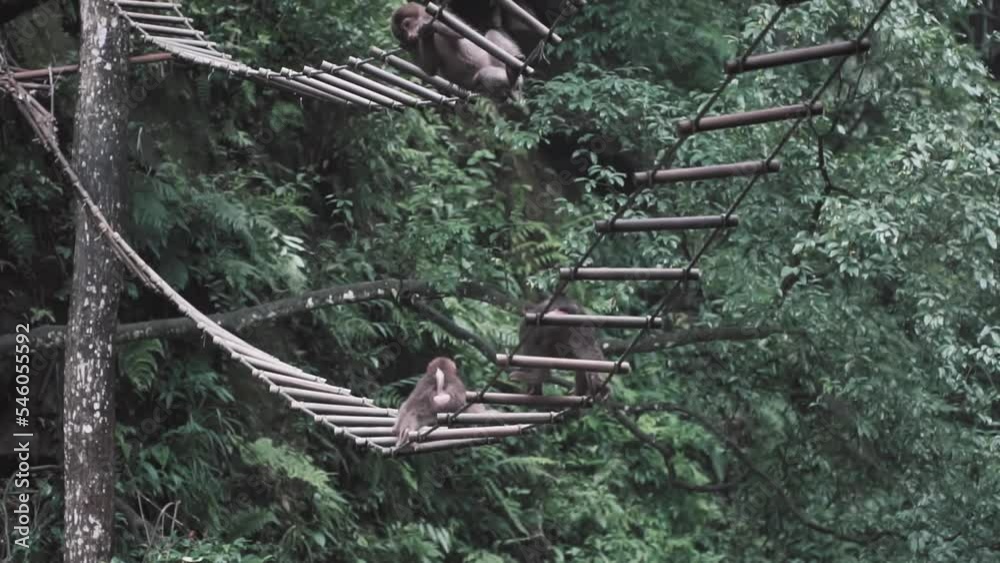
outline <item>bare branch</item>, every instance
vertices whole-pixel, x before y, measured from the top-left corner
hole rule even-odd
[[[388,279],[379,281],[343,285],[305,293],[301,295],[211,316],[213,320],[229,330],[238,331],[257,325],[304,312],[337,305],[358,303],[382,299],[395,299],[401,294],[432,296],[434,293],[425,281]],[[179,317],[119,325],[115,342],[121,342],[157,338],[169,338],[185,336],[198,330],[195,322],[185,317]],[[65,340],[65,325],[51,325],[32,329],[32,346],[37,350],[61,347]],[[469,283],[459,287],[457,292],[460,296],[492,302],[498,301],[495,290],[485,286]],[[0,354],[11,352],[15,345],[15,335],[1,335],[0,340]]]
[[[743,479],[733,482],[729,482],[705,484],[692,484],[678,479],[673,462],[676,452],[673,447],[659,442],[653,437],[642,431],[636,423],[626,415],[622,408],[610,408],[608,412],[634,436],[643,443],[653,448],[660,454],[664,461],[668,475],[669,485],[689,492],[704,493],[717,493],[724,492],[736,487]]]
[[[760,469],[740,446],[712,423],[707,417],[679,405],[668,403],[657,403],[655,410],[674,413],[684,418],[691,420],[706,430],[724,444],[729,451],[742,462],[747,469],[774,491],[780,501],[794,518],[808,528],[820,533],[845,541],[862,545],[867,545],[887,536],[899,536],[896,532],[880,530],[860,535],[841,531],[821,524],[813,520],[795,504],[788,492],[764,470]],[[646,435],[645,440],[641,435],[636,435],[640,440],[657,449],[660,453],[669,452],[673,454],[673,449],[658,443],[651,437]],[[634,427],[638,430],[638,426],[627,417],[624,410],[613,411],[613,415],[629,430]]]
[[[653,333],[639,342],[637,346],[633,351],[639,353],[669,349],[694,344],[718,341],[738,341],[757,340],[780,334],[789,335],[801,334],[802,332],[774,327],[718,327],[716,328],[698,328],[680,331]],[[602,342],[602,348],[606,354],[615,354],[620,353],[627,349],[630,340],[616,339],[612,339]]]
[[[407,300],[404,304],[440,327],[453,337],[468,342],[490,361],[492,362],[496,354],[496,350],[493,345],[480,336],[462,327],[449,317],[422,301],[416,300]]]

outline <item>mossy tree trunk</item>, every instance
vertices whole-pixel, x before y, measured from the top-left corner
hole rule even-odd
[[[115,485],[114,460],[114,341],[121,284],[121,268],[113,253],[82,206],[76,205],[76,234],[71,302],[66,346],[63,415],[64,438],[65,512],[64,563],[105,563],[111,559]],[[127,169],[126,135],[128,114],[127,83],[128,29],[115,15],[113,5],[107,0],[82,0],[81,9],[80,87],[76,110],[73,159],[82,183],[112,223],[117,224]]]

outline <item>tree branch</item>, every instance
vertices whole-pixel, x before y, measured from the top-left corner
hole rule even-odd
[[[862,545],[867,545],[886,536],[899,536],[895,531],[876,531],[861,535],[840,531],[814,521],[794,503],[789,493],[764,470],[757,467],[739,445],[713,424],[706,417],[679,405],[668,403],[657,403],[654,410],[646,405],[645,410],[653,410],[673,413],[693,421],[717,438],[736,457],[740,460],[749,471],[774,491],[780,501],[794,518],[808,528],[820,533],[845,541]],[[640,435],[633,432],[639,439],[657,449],[662,454],[666,451],[672,453],[673,449],[658,443],[650,436],[646,435],[645,439]],[[639,427],[625,415],[627,408],[611,413],[628,429]]]
[[[740,341],[764,339],[777,334],[794,335],[801,334],[801,331],[789,330],[776,327],[719,327],[715,328],[698,328],[681,331],[655,333],[641,340],[632,351],[637,353],[650,352],[706,342],[723,341]],[[622,353],[627,349],[630,339],[610,339],[602,342],[602,350],[608,355]]]
[[[378,281],[336,286],[225,313],[209,316],[228,330],[239,331],[265,322],[269,322],[303,312],[344,304],[351,304],[383,299],[397,299],[400,294],[408,294],[428,296],[435,295],[426,281],[389,279]],[[198,330],[196,323],[185,316],[119,325],[116,337],[116,342],[158,338],[171,338],[185,336]],[[32,329],[31,336],[33,348],[37,350],[61,347],[65,340],[65,325],[51,325]],[[460,286],[457,293],[461,296],[493,303],[499,300],[493,289],[479,284],[468,283]],[[15,335],[0,335],[0,354],[12,352],[15,345]]]
[[[417,300],[407,300],[404,304],[440,327],[453,337],[467,342],[474,347],[492,364],[495,360],[497,352],[495,347],[484,338],[460,326],[452,319],[424,302]],[[555,384],[571,390],[575,385],[573,381],[556,376],[550,375],[546,382]],[[507,391],[516,391],[519,387],[498,379],[493,385]]]
[[[716,483],[701,485],[689,483],[678,479],[673,462],[676,452],[673,447],[659,442],[650,435],[642,431],[636,423],[626,415],[622,408],[613,407],[608,410],[614,418],[641,442],[653,448],[660,454],[664,461],[668,475],[668,481],[671,486],[690,492],[703,493],[718,493],[727,491],[737,486],[743,479],[733,482]]]
[[[440,327],[446,332],[457,339],[468,342],[474,347],[490,362],[495,361],[496,350],[491,343],[480,336],[460,326],[453,320],[424,302],[417,300],[406,300],[404,304]]]

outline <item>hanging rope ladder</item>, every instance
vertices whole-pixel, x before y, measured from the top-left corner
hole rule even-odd
[[[869,33],[893,0],[885,0],[855,40],[766,54],[752,54],[788,7],[806,0],[782,0],[773,16],[740,57],[726,63],[726,78],[693,119],[677,123],[678,139],[666,152],[665,165],[633,175],[637,187],[610,219],[594,223],[598,236],[572,267],[559,269],[557,288],[541,313],[525,314],[525,321],[536,325],[633,329],[638,331],[623,353],[613,362],[517,355],[523,341],[508,353],[496,355],[498,370],[481,390],[467,392],[468,404],[456,413],[439,414],[436,425],[419,430],[408,445],[398,450],[391,432],[398,411],[378,406],[370,399],[353,395],[349,389],[334,386],[247,343],[195,308],[152,269],[110,224],[80,182],[71,164],[59,148],[52,116],[16,80],[4,62],[0,60],[0,88],[11,94],[18,108],[48,152],[52,154],[119,260],[145,285],[170,301],[219,347],[294,408],[301,411],[355,445],[383,455],[410,455],[496,443],[500,439],[527,433],[542,425],[562,422],[581,409],[591,406],[616,374],[628,374],[632,367],[625,361],[648,330],[662,327],[662,315],[687,283],[700,279],[701,273],[695,266],[723,231],[739,226],[735,211],[762,177],[781,171],[777,157],[804,121],[824,112],[820,100],[850,57],[870,50]],[[804,103],[725,115],[707,115],[737,74],[840,56],[826,81]],[[585,267],[599,244],[610,235],[711,228],[708,237],[684,268]],[[554,302],[575,281],[635,281],[639,280],[674,281],[673,287],[648,316],[546,315]],[[669,167],[682,144],[694,134],[779,121],[792,121],[788,129],[764,160],[687,168]],[[747,176],[747,183],[723,214],[687,217],[622,218],[633,207],[639,195],[660,184]],[[583,370],[608,374],[601,386],[588,396],[542,396],[489,392],[504,371],[511,367]],[[186,35],[186,44],[153,33],[164,33],[159,23],[141,23],[143,33],[158,46],[184,58],[197,58],[212,66],[226,62],[235,73],[250,68],[231,61],[198,33]],[[125,8],[161,10],[163,3],[134,0],[114,0],[130,22],[188,23],[182,15],[138,18]],[[490,413],[465,413],[469,406],[477,403],[531,408],[562,410]]]

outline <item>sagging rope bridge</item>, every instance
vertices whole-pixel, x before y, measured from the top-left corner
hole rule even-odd
[[[428,75],[416,65],[396,55],[401,49],[382,49],[372,46],[370,58],[350,57],[348,64],[336,64],[324,61],[318,67],[306,66],[299,72],[285,67],[278,72],[261,67],[254,68],[237,60],[220,49],[218,44],[190,24],[192,20],[183,14],[179,3],[142,0],[112,0],[118,13],[144,41],[183,60],[226,72],[292,92],[298,95],[364,111],[398,110],[429,105],[452,106],[476,97],[474,93],[437,75]],[[507,65],[516,76],[533,73],[532,62],[541,58],[546,43],[557,44],[563,40],[554,30],[569,14],[585,4],[585,0],[564,0],[550,28],[511,0],[496,0],[500,8],[521,21],[541,37],[536,47],[523,58],[508,52],[479,32],[434,3],[428,1],[426,8],[433,18],[442,22]],[[426,85],[422,85],[404,76],[416,78]]]
[[[0,88],[12,95],[19,110],[73,186],[76,193],[121,262],[146,286],[167,298],[213,342],[290,404],[356,445],[384,455],[410,455],[489,444],[534,430],[540,425],[556,423],[593,404],[599,389],[589,396],[538,396],[489,392],[507,367],[584,370],[606,374],[602,388],[617,374],[627,374],[631,369],[626,360],[648,330],[662,326],[662,315],[687,283],[701,278],[696,265],[723,232],[739,225],[735,212],[762,177],[781,171],[777,157],[803,122],[824,112],[820,99],[842,70],[849,57],[869,51],[871,44],[868,37],[893,0],[884,0],[854,40],[757,55],[753,53],[789,7],[808,0],[782,0],[769,21],[739,57],[726,63],[726,77],[695,117],[677,123],[678,139],[665,153],[664,164],[648,171],[634,173],[636,188],[612,217],[594,224],[598,235],[572,267],[560,269],[558,286],[543,311],[526,315],[525,321],[542,325],[637,329],[637,333],[616,361],[577,360],[517,355],[522,341],[511,352],[497,356],[498,370],[481,390],[468,393],[468,402],[562,410],[492,413],[451,413],[438,415],[437,425],[419,430],[413,442],[397,450],[391,431],[397,412],[297,368],[244,341],[193,306],[150,267],[111,225],[80,182],[74,169],[57,144],[54,118],[35,100],[6,67],[6,61],[0,61]],[[787,106],[723,115],[708,114],[738,74],[829,58],[838,58],[829,76],[807,101]],[[712,229],[709,235],[684,268],[605,268],[584,267],[600,243],[615,234],[685,230]],[[545,314],[573,281],[674,281],[674,286],[652,312],[645,317]],[[671,163],[686,140],[697,133],[790,120],[791,124],[765,160],[688,168],[671,168]],[[737,177],[750,178],[722,215],[683,217],[622,218],[632,209],[639,195],[659,184]],[[156,43],[192,62],[199,60],[212,67],[230,59],[190,50],[214,50],[199,33],[182,42]],[[232,71],[256,80],[274,78],[246,71],[246,65],[230,63]],[[160,3],[135,0],[116,0],[120,9]],[[304,94],[302,83],[289,78],[281,87]],[[187,18],[172,14],[171,19],[157,21],[189,24]],[[150,34],[156,29],[144,24],[142,33]]]

